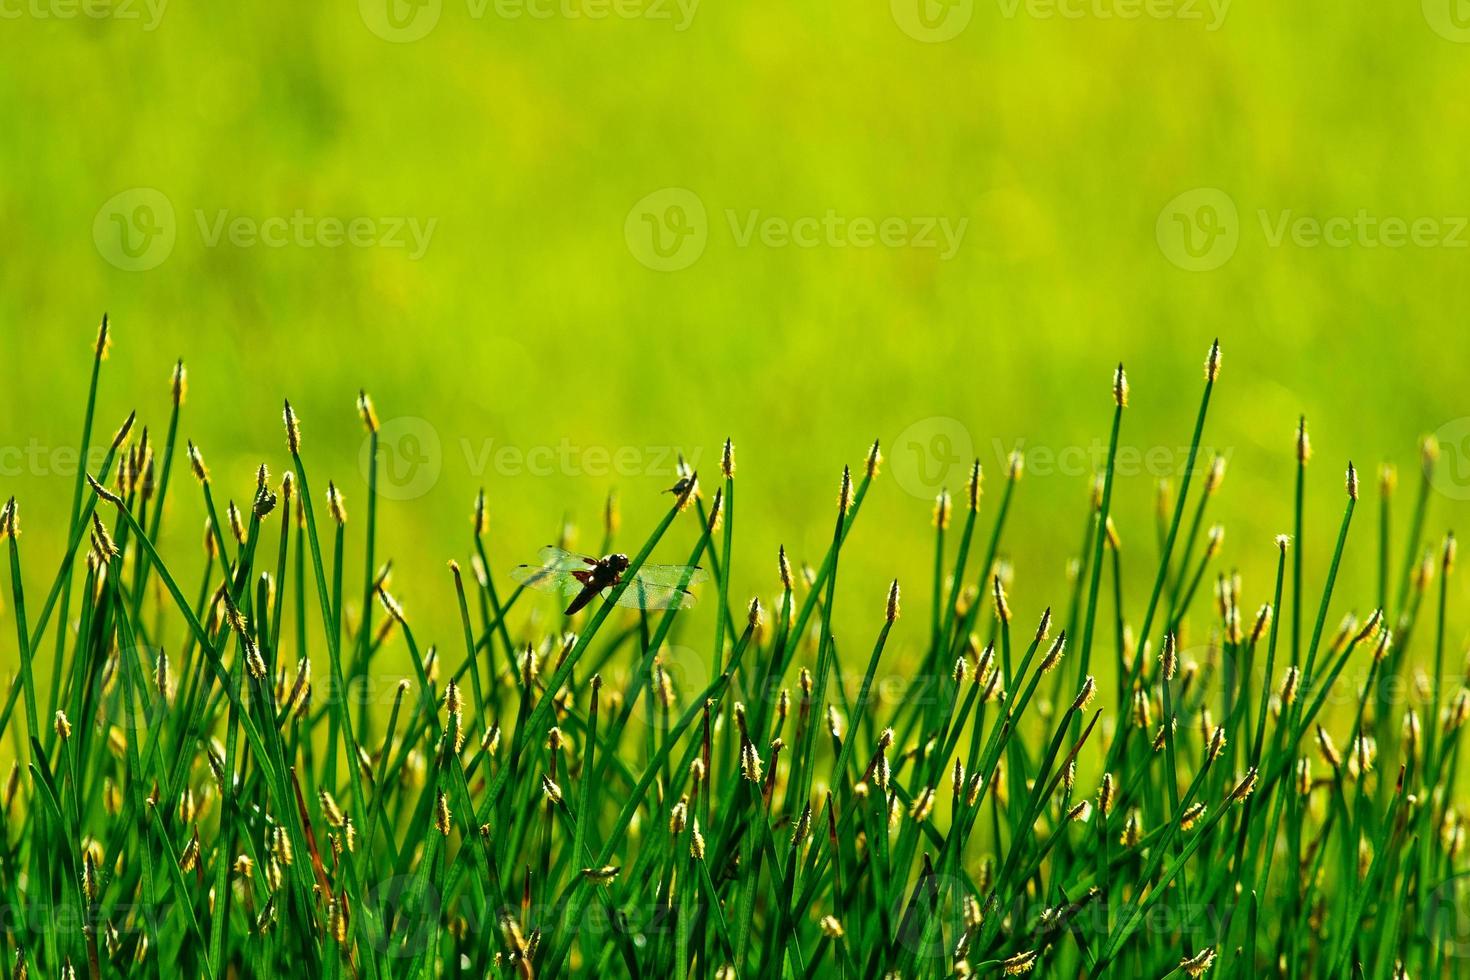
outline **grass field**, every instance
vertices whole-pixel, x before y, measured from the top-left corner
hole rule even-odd
[[[1464,973],[1456,799],[1467,580],[1442,568],[1446,536],[1470,515],[1470,409],[1462,396],[1470,213],[1463,172],[1470,35],[1456,0],[1330,11],[1205,0],[911,0],[827,9],[667,0],[400,0],[208,10],[155,0],[0,0],[8,56],[0,59],[0,214],[0,493],[24,532],[0,567],[0,771],[16,762],[0,869],[6,950],[34,974],[321,975],[552,975],[558,966],[623,975],[958,974],[1164,976],[1212,952],[1215,975],[1449,975]],[[572,619],[509,576],[548,543],[705,567],[694,608],[644,617],[596,603]],[[1201,361],[1217,336],[1228,358],[1199,429]],[[855,495],[834,546],[834,511],[845,466]],[[1116,430],[1113,366],[1122,361],[1132,392]],[[300,417],[302,459],[287,452],[282,400]],[[702,488],[674,514],[682,456]],[[1164,638],[1174,637],[1178,683],[1161,683]],[[253,522],[261,463],[276,505]],[[104,309],[112,352],[89,371]],[[885,596],[898,579],[903,617],[885,626]],[[977,460],[984,486],[973,526],[967,492]],[[1313,759],[1309,794],[1296,794],[1296,758]],[[192,441],[208,469],[207,495],[186,457]],[[721,473],[726,438],[738,452],[738,481]],[[1344,524],[1349,460],[1361,498]],[[1103,774],[1112,774],[1112,814],[1098,814]],[[1067,712],[1088,675],[1096,700]],[[717,491],[727,520],[705,536]],[[1037,673],[1065,628],[1060,664]],[[995,574],[1013,616],[996,619]],[[1254,766],[1254,792],[1225,802]],[[1314,455],[1297,460],[1302,416]]]
[[[504,569],[483,498],[436,588],[454,597],[456,618],[423,618],[400,604],[393,559],[379,550],[376,485],[352,517],[337,486],[309,467],[310,428],[290,402],[246,504],[227,503],[201,448],[174,438],[191,405],[185,369],[176,366],[161,442],[130,416],[113,437],[86,425],[75,506],[58,572],[38,576],[15,497],[1,510],[18,666],[0,721],[17,757],[2,796],[8,823],[0,871],[14,973],[74,975],[556,976],[568,971],[634,976],[1255,976],[1457,976],[1463,962],[1463,824],[1456,792],[1470,679],[1446,635],[1456,542],[1424,537],[1442,450],[1425,441],[1401,563],[1391,543],[1393,480],[1380,481],[1376,519],[1353,463],[1332,495],[1342,516],[1321,579],[1305,575],[1301,547],[1312,444],[1300,427],[1267,603],[1254,607],[1239,576],[1220,566],[1222,533],[1209,512],[1227,472],[1222,459],[1197,465],[1223,360],[1211,347],[1180,482],[1153,518],[1151,589],[1128,592],[1122,564],[1133,559],[1112,518],[1132,386],[1122,364],[1112,372],[1105,455],[1069,569],[1036,622],[1020,610],[1037,600],[1003,557],[1024,457],[986,483],[978,461],[959,495],[939,494],[931,516],[932,575],[877,591],[843,615],[863,629],[838,633],[836,584],[869,502],[890,481],[878,442],[838,481],[828,546],[799,568],[782,551],[768,572],[774,601],[745,597],[730,573],[744,485],[732,442],[701,478],[687,470],[651,531],[626,529],[609,509],[598,552],[628,551],[621,577],[580,579],[549,605],[536,588],[554,566]],[[209,516],[191,559],[169,548],[170,497],[194,497]],[[1376,607],[1334,621],[1340,570],[1376,580]],[[374,475],[383,424],[365,393],[356,402]],[[103,320],[91,375],[95,393],[112,339]],[[651,578],[655,551],[681,559],[673,577]],[[895,666],[888,645],[904,636],[918,662]],[[586,583],[590,605],[555,612]],[[412,666],[406,677],[387,669],[390,650]],[[679,608],[698,601],[712,633]]]

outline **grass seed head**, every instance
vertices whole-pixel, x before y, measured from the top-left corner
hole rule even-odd
[[[72,727],[64,710],[57,710],[54,719],[54,727],[57,734],[63,742],[69,740],[72,734]]]
[[[1022,477],[1024,473],[1024,465],[1025,459],[1023,453],[1017,450],[1013,450],[1008,456],[1007,467],[1007,475],[1009,480],[1013,482],[1018,482]]]
[[[435,827],[441,836],[448,837],[450,833],[452,814],[446,795],[443,791],[439,791],[437,795],[435,817]],[[542,779],[544,788],[549,781],[543,774]]]
[[[170,378],[170,388],[173,406],[179,408],[185,400],[187,392],[187,373],[183,360],[179,359],[173,367]]]
[[[1120,837],[1120,844],[1125,847],[1131,849],[1137,848],[1142,838],[1141,820],[1138,810],[1135,808],[1130,810],[1122,833]]]
[[[299,421],[289,401],[283,400],[283,420],[287,435],[287,443],[289,452],[294,456],[299,455],[300,447],[300,434]]]
[[[1379,469],[1379,488],[1381,497],[1385,499],[1391,498],[1397,486],[1398,476],[1396,467],[1388,463],[1382,463]]]
[[[941,530],[947,529],[950,523],[951,509],[951,502],[948,490],[942,488],[936,497],[933,513],[933,526]]]
[[[820,921],[820,926],[823,936],[828,939],[833,940],[842,938],[844,934],[844,930],[838,919],[831,915],[824,915]]]
[[[127,438],[136,419],[136,410],[133,410],[115,433],[111,445],[112,450],[116,451],[122,446]]]
[[[1299,795],[1306,796],[1310,793],[1313,783],[1311,771],[1311,758],[1304,756],[1297,760],[1296,771],[1296,784]]]
[[[1160,657],[1161,674],[1164,681],[1172,681],[1176,673],[1178,661],[1177,656],[1175,635],[1171,632],[1165,634]]]
[[[850,467],[844,466],[844,468],[839,490],[839,515],[845,517],[850,511],[853,498],[853,488]]]
[[[1220,756],[1227,742],[1224,726],[1215,726],[1209,742],[1208,761],[1213,762]]]
[[[1213,458],[1205,480],[1204,489],[1206,494],[1212,494],[1218,490],[1224,479],[1226,466],[1226,461],[1224,456],[1218,453]]]
[[[1101,781],[1098,798],[1098,809],[1105,818],[1111,815],[1115,799],[1113,775],[1109,772],[1105,772]]]
[[[376,435],[379,431],[379,421],[371,399],[364,390],[360,390],[356,404],[359,415],[368,433]]]
[[[723,445],[721,459],[721,470],[722,474],[726,480],[733,480],[736,468],[733,444],[732,440],[728,436]]]
[[[1185,809],[1180,819],[1180,824],[1182,830],[1191,830],[1207,810],[1207,804],[1203,802],[1196,802]]]
[[[879,440],[875,439],[865,459],[865,471],[866,475],[869,480],[876,478],[879,472],[883,458],[881,453]]]
[[[1192,957],[1185,957],[1180,960],[1179,968],[1191,978],[1198,978],[1211,968],[1215,957],[1215,951],[1213,947],[1203,949]]]
[[[1307,428],[1305,415],[1299,417],[1299,422],[1296,432],[1296,456],[1300,466],[1305,466],[1311,456],[1311,446]]]
[[[18,537],[20,533],[18,522],[18,509],[13,495],[0,510],[0,539],[7,538],[13,539]]]
[[[722,526],[724,517],[724,487],[718,487],[713,498],[708,518],[708,527],[711,534],[718,532]]]
[[[1041,674],[1047,674],[1059,664],[1064,654],[1066,641],[1066,631],[1064,630],[1059,633],[1045,656],[1038,669]]]
[[[1115,403],[1120,408],[1128,406],[1129,386],[1123,365],[1120,361],[1114,373],[1112,389]]]
[[[336,524],[340,526],[346,523],[347,518],[343,496],[333,482],[329,481],[326,495],[330,514]]]
[[[1428,435],[1423,438],[1420,448],[1421,452],[1421,468],[1426,482],[1432,480],[1440,454],[1440,444],[1436,436]]]
[[[966,485],[968,504],[970,512],[974,513],[978,511],[983,488],[983,473],[980,460],[976,458]]]
[[[345,815],[329,790],[323,788],[318,792],[324,818],[329,826],[336,828],[341,827],[345,820]]]
[[[1218,378],[1221,359],[1218,337],[1212,344],[1205,363],[1205,380],[1212,385]]]
[[[1253,765],[1242,777],[1231,792],[1227,800],[1227,804],[1242,802],[1248,798],[1254,790],[1258,779],[1257,769]]]
[[[1356,501],[1358,498],[1358,477],[1357,472],[1351,460],[1347,465],[1346,480],[1346,490],[1351,501]]]
[[[1273,607],[1268,603],[1262,605],[1259,609],[1252,629],[1250,641],[1253,645],[1259,643],[1265,632],[1269,627],[1273,616]]]
[[[208,471],[198,447],[190,440],[187,444],[187,452],[192,472],[201,485],[208,485],[209,481]]]
[[[1284,706],[1290,706],[1295,701],[1300,680],[1300,670],[1298,666],[1292,665],[1287,670],[1280,688],[1279,697]]]
[[[1007,601],[1006,592],[1001,576],[998,572],[992,576],[994,605],[995,614],[1001,625],[1008,625],[1011,617],[1010,609]]]
[[[886,601],[885,614],[886,621],[891,624],[900,616],[900,589],[898,581],[895,577],[891,582]]]
[[[742,776],[747,780],[756,784],[761,784],[763,776],[763,764],[761,758],[756,749],[754,743],[747,739],[743,742],[741,753],[741,766]]]
[[[1040,953],[1034,949],[1016,954],[1001,961],[1002,974],[1006,976],[1020,976],[1030,973],[1036,964]]]
[[[1338,769],[1341,765],[1341,755],[1329,734],[1321,725],[1316,724],[1316,733],[1319,750],[1324,759],[1333,769]]]

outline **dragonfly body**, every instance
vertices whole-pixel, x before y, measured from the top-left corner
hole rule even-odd
[[[618,605],[646,609],[686,608],[694,604],[695,598],[689,586],[705,581],[708,575],[696,566],[643,564],[633,575],[630,581],[623,582],[632,562],[625,554],[615,553],[599,558],[572,553],[549,545],[540,552],[540,564],[519,566],[511,572],[514,580],[532,588],[559,593],[571,599],[564,613],[570,616],[587,606],[594,598],[624,585],[615,600]]]
[[[575,579],[583,584],[583,588],[564,611],[566,615],[571,615],[579,611],[603,590],[620,584],[622,576],[630,564],[628,557],[624,554],[615,553],[598,560],[588,570],[574,570],[570,573]]]

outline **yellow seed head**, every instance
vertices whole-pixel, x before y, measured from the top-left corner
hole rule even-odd
[[[1001,961],[1003,976],[1018,976],[1028,974],[1034,968],[1040,954],[1035,950],[1022,952]]]
[[[1201,951],[1192,957],[1183,957],[1178,967],[1192,978],[1198,978],[1211,968],[1215,956],[1215,952],[1212,946]]]
[[[437,798],[435,821],[436,830],[444,837],[448,837],[450,832],[452,815],[445,792],[439,791]],[[548,782],[543,775],[543,783]]]
[[[328,824],[334,828],[342,826],[345,820],[345,816],[339,805],[333,796],[326,788],[319,790],[319,795],[324,817]]]
[[[300,436],[299,421],[290,403],[287,399],[283,404],[283,419],[287,434],[288,448],[293,456],[299,454],[300,446]]]
[[[1099,790],[1098,803],[1098,808],[1104,817],[1110,816],[1115,801],[1114,782],[1111,772],[1104,772]]]
[[[379,430],[379,422],[372,401],[365,391],[360,390],[357,402],[357,409],[365,427],[370,434],[376,434]]]
[[[883,458],[880,449],[879,441],[875,440],[868,453],[865,460],[865,471],[867,476],[870,480],[876,477],[879,472]]]
[[[1254,791],[1258,776],[1256,767],[1251,767],[1239,781],[1231,792],[1226,803],[1234,803],[1243,802]]]
[[[207,485],[209,481],[208,472],[199,449],[190,441],[187,445],[187,453],[192,471],[198,481],[202,484]]]
[[[1093,675],[1088,675],[1085,679],[1084,683],[1073,703],[1071,709],[1074,713],[1084,711],[1090,704],[1095,696],[1096,688],[1096,683]]]
[[[933,525],[941,530],[947,529],[950,523],[951,503],[949,494],[947,489],[941,489],[936,498],[933,513]]]

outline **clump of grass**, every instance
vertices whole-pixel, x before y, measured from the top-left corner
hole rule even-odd
[[[1246,546],[1275,556],[1275,580],[1247,585],[1220,568],[1224,536],[1204,520],[1225,473],[1218,459],[1194,487],[1196,449],[1161,501],[1152,589],[1130,592],[1123,568],[1133,558],[1113,517],[1116,451],[1132,391],[1122,365],[1113,370],[1109,460],[1093,489],[1073,573],[1033,631],[1015,617],[1003,547],[1023,460],[1011,460],[987,531],[980,465],[935,503],[934,573],[920,616],[904,621],[899,582],[843,620],[869,622],[871,639],[833,633],[840,559],[882,468],[878,444],[841,475],[830,543],[798,576],[783,548],[772,568],[770,610],[730,581],[737,515],[735,449],[727,440],[711,496],[686,472],[665,516],[634,549],[630,574],[658,551],[712,570],[708,682],[683,688],[676,659],[703,618],[596,602],[570,620],[526,616],[536,594],[506,587],[482,492],[467,541],[443,544],[458,621],[420,623],[394,598],[378,547],[375,485],[357,522],[336,482],[308,475],[303,420],[284,402],[283,452],[222,515],[200,447],[186,445],[192,488],[169,480],[186,397],[182,362],[172,371],[165,440],[123,424],[97,470],[77,477],[62,554],[38,607],[26,603],[18,502],[0,509],[8,555],[17,670],[0,717],[17,759],[2,793],[7,831],[0,857],[5,939],[15,975],[348,976],[1065,976],[1437,976],[1460,971],[1457,919],[1465,828],[1455,791],[1470,693],[1446,665],[1448,579],[1455,567],[1452,535],[1431,554],[1423,539],[1437,450],[1428,442],[1397,588],[1392,587],[1391,478],[1382,479],[1374,598],[1332,634],[1327,627],[1361,489],[1351,462],[1326,577],[1314,591],[1304,579],[1301,544],[1310,457],[1304,419],[1298,424],[1292,534]],[[348,696],[392,650],[414,670],[381,713]],[[168,493],[196,492],[207,517],[202,556],[177,544],[196,533],[166,526]],[[918,654],[919,694],[891,703],[880,696],[895,650]],[[97,340],[81,445],[89,446],[102,361],[112,338],[105,319]],[[1221,365],[1212,346],[1190,445],[1198,448]],[[355,403],[376,460],[379,417],[365,392]],[[612,496],[605,511],[605,550],[623,533]],[[865,665],[855,693],[835,677],[841,665]],[[1404,709],[1405,681],[1426,703]]]

